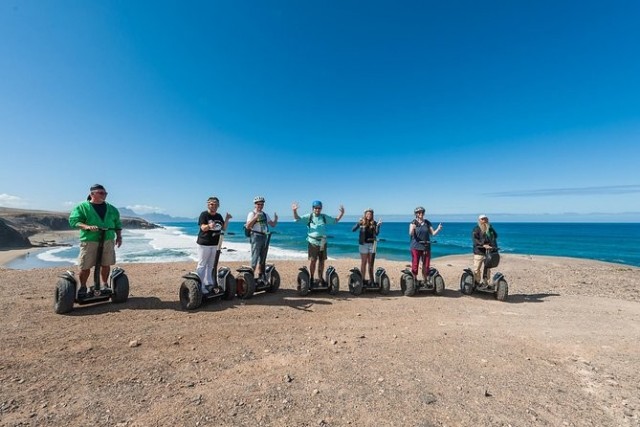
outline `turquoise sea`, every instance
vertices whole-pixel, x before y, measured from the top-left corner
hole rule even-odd
[[[499,245],[504,253],[576,257],[625,264],[640,267],[640,223],[493,223],[499,234]],[[198,226],[194,222],[161,223],[163,228],[148,230],[124,230],[124,245],[117,250],[118,262],[168,262],[197,260],[195,238]],[[274,230],[269,255],[270,260],[285,259],[306,259],[305,225],[292,222],[280,222]],[[443,229],[436,237],[432,252],[434,258],[450,255],[471,253],[471,233],[474,223],[452,222],[443,224]],[[410,257],[408,247],[408,219],[407,222],[384,222],[380,232],[377,257],[391,260],[408,261]],[[72,246],[37,250],[9,264],[9,268],[24,269],[74,265],[78,254],[77,241],[71,241]],[[358,233],[350,231],[355,222],[344,221],[329,228],[329,257],[334,258],[358,258]],[[243,235],[241,222],[231,222],[223,245],[225,249],[220,257],[222,261],[246,261],[250,259],[248,239]]]

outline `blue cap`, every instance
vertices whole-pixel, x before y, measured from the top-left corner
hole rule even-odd
[[[312,202],[312,206],[313,208],[318,207],[322,208],[322,202],[318,200],[316,200]]]

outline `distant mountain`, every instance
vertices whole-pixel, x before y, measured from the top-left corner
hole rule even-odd
[[[150,222],[155,223],[178,222],[185,222],[196,221],[196,218],[179,217],[175,217],[170,215],[158,213],[139,214],[132,210],[124,207],[118,207],[121,216],[134,217],[142,218]]]

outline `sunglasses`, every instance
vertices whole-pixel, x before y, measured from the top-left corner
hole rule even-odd
[[[91,193],[95,194],[102,195],[106,195],[109,194],[105,191],[94,191]]]

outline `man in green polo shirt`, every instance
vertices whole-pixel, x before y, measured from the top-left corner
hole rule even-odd
[[[80,296],[87,293],[86,283],[89,277],[91,268],[96,266],[98,246],[101,233],[100,229],[110,229],[105,232],[104,248],[102,256],[100,273],[102,286],[107,286],[110,269],[110,266],[115,264],[115,246],[120,247],[122,243],[122,237],[121,232],[122,226],[118,209],[105,201],[107,193],[104,187],[98,183],[90,187],[90,193],[85,201],[76,206],[72,211],[69,218],[70,227],[80,229],[80,247],[79,264],[80,270],[79,279],[81,284],[78,294]]]

